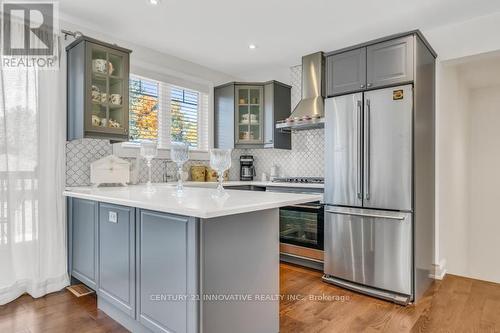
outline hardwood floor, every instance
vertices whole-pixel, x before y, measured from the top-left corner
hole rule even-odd
[[[322,282],[320,272],[282,263],[281,268],[281,291],[284,296],[280,308],[280,321],[281,333],[319,332],[323,333],[338,332],[500,332],[500,285],[451,275],[447,275],[443,281],[436,282],[423,299],[416,305],[403,307],[336,287]],[[63,333],[69,332],[73,333],[128,332],[124,328],[97,309],[95,296],[91,295],[77,298],[65,290],[36,300],[26,294],[15,301],[0,307],[0,333],[36,333],[40,332]]]
[[[436,281],[418,304],[404,307],[356,293],[321,282],[320,278],[323,273],[296,266],[281,264],[281,293],[285,295],[321,295],[337,297],[336,300],[289,300],[281,303],[280,312],[280,324],[281,332],[319,332],[323,333],[338,332],[500,332],[500,284],[492,283],[450,275],[446,275],[442,281]]]

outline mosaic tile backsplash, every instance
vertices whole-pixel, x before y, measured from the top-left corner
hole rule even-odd
[[[81,186],[90,184],[90,163],[103,157],[113,153],[113,149],[109,141],[96,139],[83,139],[71,141],[66,143],[66,186]],[[152,164],[152,182],[163,182],[168,175],[169,180],[175,180],[176,170],[176,164],[166,159],[153,159]],[[148,170],[143,159],[139,159],[139,182],[143,183],[147,182],[148,176]],[[188,171],[191,166],[202,164],[208,165],[208,161],[202,161],[190,160],[184,166],[184,171]],[[136,160],[132,158],[123,158],[133,164]]]
[[[272,166],[277,165],[282,176],[311,176],[324,177],[324,129],[315,129],[313,130],[301,131],[292,133],[292,150],[266,149],[235,149],[232,154],[232,166],[228,176],[232,180],[239,180],[239,155],[253,155],[255,160],[256,179],[260,180],[262,173],[266,173],[268,177]],[[90,185],[90,163],[103,157],[112,154],[113,150],[109,141],[96,139],[84,139],[67,142],[66,147],[66,186]],[[164,182],[165,170],[167,175],[171,176],[175,175],[176,165],[172,162],[161,159],[154,159],[152,163],[152,182]],[[292,92],[291,90],[292,108],[301,100],[301,66],[295,66],[290,69]],[[140,160],[139,181],[143,183],[147,181],[147,168],[144,161]],[[196,164],[203,164],[208,165],[208,161],[190,161],[183,166],[185,171],[189,170],[190,166]],[[135,159],[128,159],[131,163],[135,163]]]

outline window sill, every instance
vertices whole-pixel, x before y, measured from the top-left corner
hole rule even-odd
[[[140,156],[140,144],[132,142],[125,142],[113,144],[113,154],[119,157],[126,158],[136,158]],[[190,160],[200,160],[205,161],[209,160],[209,155],[208,151],[198,150],[194,149],[190,149],[189,154]],[[162,159],[170,159],[170,150],[167,146],[166,148],[158,148],[158,156],[155,158]]]

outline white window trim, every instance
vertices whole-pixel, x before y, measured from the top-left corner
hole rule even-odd
[[[113,144],[113,154],[120,157],[125,158],[135,158],[140,157],[140,143],[134,142],[125,142]],[[189,153],[189,160],[209,160],[209,153],[208,151],[193,149],[190,148]],[[158,148],[158,159],[166,159],[170,160],[170,150],[168,146],[163,148]]]
[[[213,115],[214,117],[213,100],[214,86],[212,83],[208,83],[208,115],[208,151],[189,148],[189,160],[198,160],[209,161],[209,150],[213,148],[214,140],[214,136]],[[140,143],[136,142],[123,142],[113,144],[113,154],[119,157],[128,158],[140,158]],[[170,160],[170,150],[168,146],[166,147],[158,147],[158,159],[166,159]],[[158,131],[162,131],[161,135],[170,134],[170,128],[164,128],[160,127]],[[131,75],[148,79],[148,78],[140,74],[135,74],[131,73]],[[159,114],[159,118],[163,116]]]

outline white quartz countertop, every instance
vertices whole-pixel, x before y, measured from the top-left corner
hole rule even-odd
[[[69,187],[63,192],[64,196],[103,202],[151,210],[201,218],[210,218],[257,211],[322,200],[322,195],[310,194],[281,193],[252,191],[226,190],[224,197],[217,196],[216,188],[185,186],[183,196],[177,196],[175,184],[160,183],[153,185],[154,192],[148,192],[146,185],[132,185],[125,187],[95,187],[91,186],[77,187]],[[242,182],[248,184],[250,182]]]

